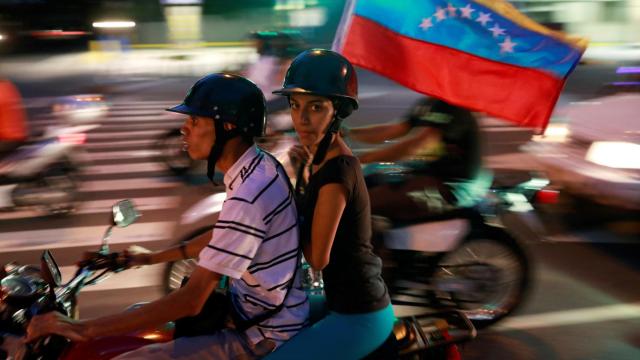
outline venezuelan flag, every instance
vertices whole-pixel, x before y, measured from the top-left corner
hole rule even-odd
[[[507,2],[502,0],[354,0],[348,3],[333,47],[356,65],[374,71],[416,91],[446,100],[454,104],[490,114],[542,132],[546,126],[565,81],[580,59],[586,47],[586,41],[546,28],[523,15]]]

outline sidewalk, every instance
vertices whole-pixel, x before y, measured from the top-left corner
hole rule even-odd
[[[14,57],[6,59],[0,59],[0,76],[21,80],[51,80],[59,77],[83,75],[122,76],[199,76],[203,74],[222,71],[236,71],[240,69],[246,64],[257,60],[257,54],[253,48],[242,46],[184,49],[134,49],[123,51],[89,51],[69,54]]]

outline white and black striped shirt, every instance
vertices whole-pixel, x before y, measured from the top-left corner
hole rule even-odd
[[[224,179],[227,196],[214,229],[212,241],[200,252],[198,265],[210,270],[230,277],[230,288],[236,310],[246,319],[251,319],[281,304],[284,298],[298,260],[299,239],[296,208],[285,171],[271,155],[253,145],[236,162],[226,173]],[[278,345],[294,335],[306,325],[309,308],[306,295],[300,285],[301,275],[298,271],[296,280],[282,310],[274,316],[247,330],[246,334],[254,344],[265,338],[275,340]]]

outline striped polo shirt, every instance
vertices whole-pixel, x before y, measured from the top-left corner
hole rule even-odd
[[[235,310],[246,319],[251,319],[282,303],[297,265],[299,241],[297,213],[288,178],[282,166],[270,154],[252,145],[224,175],[227,196],[214,228],[212,240],[200,253],[198,265],[214,272],[229,276],[231,293]],[[279,345],[294,335],[307,324],[309,306],[306,295],[301,286],[301,272],[298,270],[294,284],[282,310],[274,316],[247,330],[246,334],[254,344],[265,338],[273,340]]]

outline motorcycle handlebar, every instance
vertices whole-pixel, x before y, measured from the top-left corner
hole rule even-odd
[[[121,255],[120,253],[115,252],[104,255],[99,253],[94,253],[87,259],[83,260],[78,263],[79,268],[84,268],[88,270],[94,271],[99,270],[107,270],[115,272],[118,272],[128,268],[130,263],[130,258]]]

